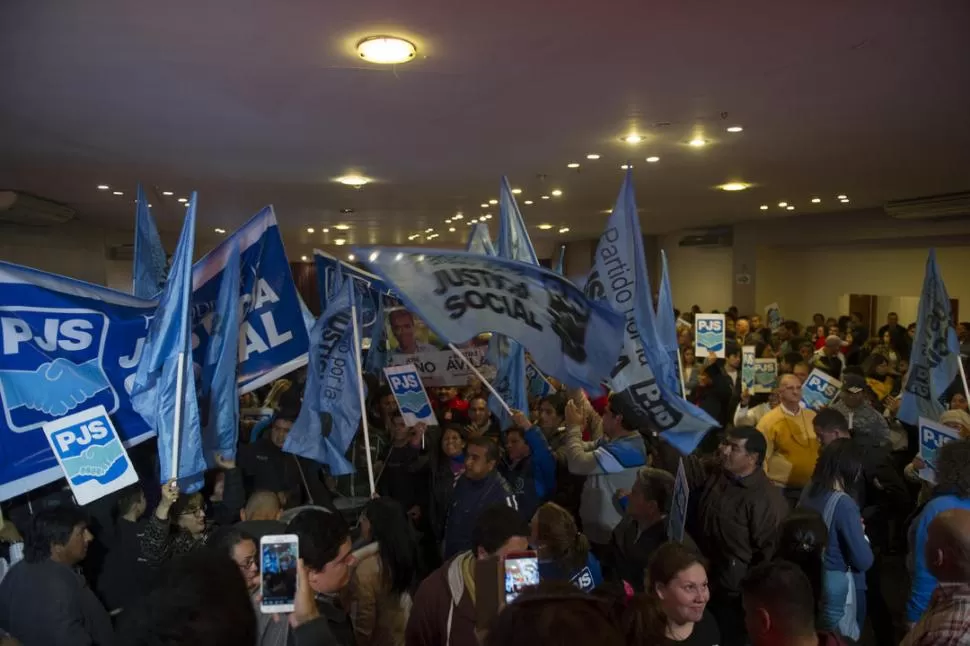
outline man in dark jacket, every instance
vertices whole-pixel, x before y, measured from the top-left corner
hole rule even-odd
[[[245,477],[247,491],[264,490],[283,492],[284,498],[283,505],[288,508],[309,504],[333,508],[332,496],[323,480],[320,464],[285,452],[281,450],[297,415],[291,412],[282,412],[274,418],[270,430],[254,443],[240,447],[237,458],[237,462]]]
[[[548,499],[556,489],[556,460],[551,451],[541,430],[537,426],[533,426],[525,415],[519,411],[514,411],[512,418],[516,426],[506,431],[506,453],[499,468],[501,475],[505,478],[517,500],[519,511],[525,520],[530,521],[540,504]]]
[[[26,646],[39,645],[58,645],[99,646],[114,643],[114,633],[108,613],[75,568],[84,560],[92,538],[84,513],[77,508],[64,506],[38,513],[32,520],[32,526],[25,545],[25,559],[14,566],[0,584],[0,628]]]
[[[417,589],[404,640],[410,646],[477,646],[485,641],[481,638],[488,625],[489,614],[480,605],[491,602],[497,612],[497,599],[483,599],[483,589],[495,591],[495,584],[489,587],[486,582],[476,581],[477,563],[492,557],[503,557],[507,554],[528,549],[529,525],[512,509],[499,504],[484,510],[478,517],[475,523],[468,551],[456,555],[424,580]]]
[[[122,491],[116,503],[117,519],[113,528],[105,528],[103,541],[108,549],[102,568],[97,580],[96,587],[107,608],[111,611],[123,609],[132,603],[144,593],[151,579],[152,574],[147,562],[141,552],[141,545],[146,521],[142,518],[148,505],[141,484],[137,483]]]
[[[490,439],[481,436],[468,438],[465,451],[465,471],[456,483],[453,499],[446,524],[444,547],[444,558],[448,559],[459,552],[471,549],[473,528],[482,512],[489,507],[498,504],[504,504],[516,508],[517,504],[511,491],[504,479],[495,469],[499,458],[497,444]]]
[[[710,560],[711,602],[710,607],[720,625],[724,645],[743,644],[744,636],[743,611],[740,595],[740,582],[750,568],[771,558],[776,546],[777,529],[789,510],[779,488],[772,484],[764,471],[764,460],[767,448],[765,437],[753,427],[736,427],[727,431],[714,463],[704,464],[694,455],[683,458],[690,491],[690,500],[687,528],[704,555]]]

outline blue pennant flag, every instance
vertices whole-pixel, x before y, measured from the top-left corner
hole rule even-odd
[[[665,252],[661,250],[662,274],[657,306],[656,321],[657,336],[663,350],[669,355],[670,366],[677,367],[673,374],[676,379],[667,385],[679,393],[683,393],[680,382],[680,358],[678,338],[669,274],[668,262]]]
[[[345,456],[357,432],[361,419],[361,404],[357,387],[362,376],[358,373],[352,314],[355,298],[355,281],[348,277],[344,279],[338,266],[331,300],[311,331],[309,367],[301,410],[287,437],[283,450],[329,466],[331,475],[337,476],[354,473],[355,469]]]
[[[502,177],[500,192],[500,217],[499,238],[497,248],[497,256],[534,265],[540,265],[525,224],[511,190],[507,177]]]
[[[137,186],[133,274],[133,293],[137,298],[152,299],[157,297],[164,286],[165,281],[167,260],[150,208],[141,185]]]
[[[381,375],[383,370],[387,363],[386,340],[384,321],[385,313],[384,295],[379,293],[376,295],[377,309],[374,318],[375,322],[371,327],[370,343],[363,368],[365,373]],[[359,292],[358,311],[364,313],[363,303],[365,297]]]
[[[390,295],[390,289],[380,278],[355,266],[342,261],[331,255],[319,250],[314,250],[314,259],[317,272],[317,281],[321,307],[330,302],[331,295],[335,289],[335,280],[338,275],[353,279],[355,283],[355,289],[359,296],[359,315],[362,321],[361,338],[373,338],[375,333],[373,329],[374,324],[384,327],[384,319],[377,316],[382,296]]]
[[[490,237],[488,227],[485,223],[479,222],[473,225],[467,241],[466,250],[467,252],[491,256],[496,256],[496,251]]]
[[[307,361],[308,335],[295,285],[272,207],[265,207],[194,265],[192,278],[194,287],[192,299],[193,335],[199,340],[193,354],[199,371],[204,364],[209,340],[209,332],[203,322],[206,316],[215,309],[227,261],[233,248],[238,248],[241,266],[241,301],[243,305],[240,324],[240,350],[238,372],[239,393],[244,394],[272,382],[305,365]]]
[[[354,250],[402,299],[409,310],[419,315],[444,342],[460,344],[488,331],[515,339],[528,349],[534,361],[543,373],[555,377],[570,386],[598,390],[602,379],[615,364],[622,340],[623,317],[604,304],[591,302],[577,287],[563,277],[541,267],[504,259],[453,251],[397,248],[367,248]]]
[[[217,453],[230,460],[235,459],[239,427],[239,397],[237,393],[237,376],[240,318],[240,256],[238,247],[234,246],[230,251],[219,290],[216,306],[207,324],[212,328],[202,371],[200,399],[200,413],[202,417],[203,448],[210,468],[217,466],[212,456]]]
[[[566,245],[564,244],[560,246],[556,264],[555,265],[554,270],[561,275],[565,275],[564,272],[564,258],[566,249]]]
[[[959,344],[955,331],[951,324],[952,319],[950,301],[936,262],[935,250],[931,249],[927,260],[923,287],[919,303],[917,326],[910,361],[909,371],[905,379],[901,402],[897,417],[900,421],[916,426],[920,416],[937,422],[945,409],[940,400],[958,374],[960,357]]]
[[[173,477],[179,478],[181,489],[190,494],[201,489],[203,474],[207,467],[203,452],[198,403],[192,354],[191,312],[192,280],[192,258],[194,246],[197,197],[194,192],[191,197],[169,276],[149,328],[131,392],[132,406],[157,433],[160,473],[163,483]],[[178,463],[173,463],[173,448],[177,436]]]
[[[702,410],[684,400],[671,384],[676,367],[666,352],[661,351],[654,318],[651,290],[647,273],[631,174],[628,170],[612,213],[595,251],[594,264],[587,281],[586,292],[590,298],[603,301],[627,319],[622,334],[622,351],[614,367],[603,374],[608,374],[611,389],[626,399],[639,414],[638,426],[664,433],[664,438],[684,454],[692,452],[710,428],[718,426],[716,422]]]

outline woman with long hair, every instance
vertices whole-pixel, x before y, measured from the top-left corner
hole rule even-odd
[[[430,478],[430,489],[429,520],[436,544],[440,547],[443,540],[447,513],[451,505],[455,482],[464,471],[464,460],[465,438],[464,430],[457,424],[445,424],[440,436],[432,446],[432,461],[428,471]],[[428,567],[435,565],[429,562]]]
[[[904,357],[905,353],[898,346],[897,339],[888,330],[883,333],[879,343],[872,351],[873,354],[880,354],[886,357],[892,371],[896,371],[900,358]]]
[[[646,593],[636,599],[640,610],[640,629],[633,631],[640,637],[637,643],[669,645],[688,642],[691,646],[715,646],[720,643],[720,632],[716,621],[706,607],[710,597],[706,567],[706,562],[703,557],[677,542],[668,542],[658,548],[649,563],[645,584]]]
[[[691,394],[698,384],[699,376],[699,370],[696,359],[695,348],[692,346],[685,346],[680,349],[681,355],[681,378],[687,395]]]
[[[873,555],[861,518],[861,512],[852,495],[864,482],[861,458],[858,450],[849,439],[838,439],[826,446],[821,452],[810,484],[798,505],[820,513],[828,531],[828,539],[824,559],[822,594],[819,622],[821,630],[832,630],[849,639],[858,640],[866,615],[866,571],[873,565]]]
[[[894,392],[895,380],[889,361],[886,356],[882,354],[875,353],[868,356],[868,357],[862,365],[865,375],[867,384],[880,403],[882,402]]]
[[[531,521],[531,543],[537,550],[539,558],[540,575],[543,580],[566,580],[585,592],[590,592],[602,582],[602,575],[599,562],[590,551],[590,545],[586,536],[579,532],[574,518],[566,509],[554,503],[548,502],[539,507]]]
[[[869,334],[868,329],[861,325],[857,325],[849,329],[845,339],[847,344],[844,349],[846,358],[847,365],[862,365],[869,355],[867,347],[867,343]]]
[[[402,505],[391,498],[378,498],[370,501],[365,508],[360,521],[361,538],[371,543],[357,551],[359,562],[347,590],[346,607],[351,608],[357,646],[373,644],[403,646],[406,627],[412,604],[412,596],[418,581],[418,546],[412,533],[409,520]]]

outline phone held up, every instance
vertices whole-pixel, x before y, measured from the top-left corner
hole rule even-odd
[[[294,604],[297,582],[297,566],[299,555],[299,543],[298,536],[294,534],[284,534],[280,535],[265,535],[260,542],[261,608],[262,613],[290,613],[294,611]]]

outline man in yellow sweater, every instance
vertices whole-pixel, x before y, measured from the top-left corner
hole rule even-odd
[[[767,445],[765,468],[769,479],[777,486],[782,487],[785,498],[792,506],[796,504],[803,488],[811,479],[819,453],[819,443],[813,429],[815,412],[801,408],[802,384],[796,376],[789,374],[782,376],[779,389],[780,405],[768,413],[758,422],[757,429],[766,437]]]

